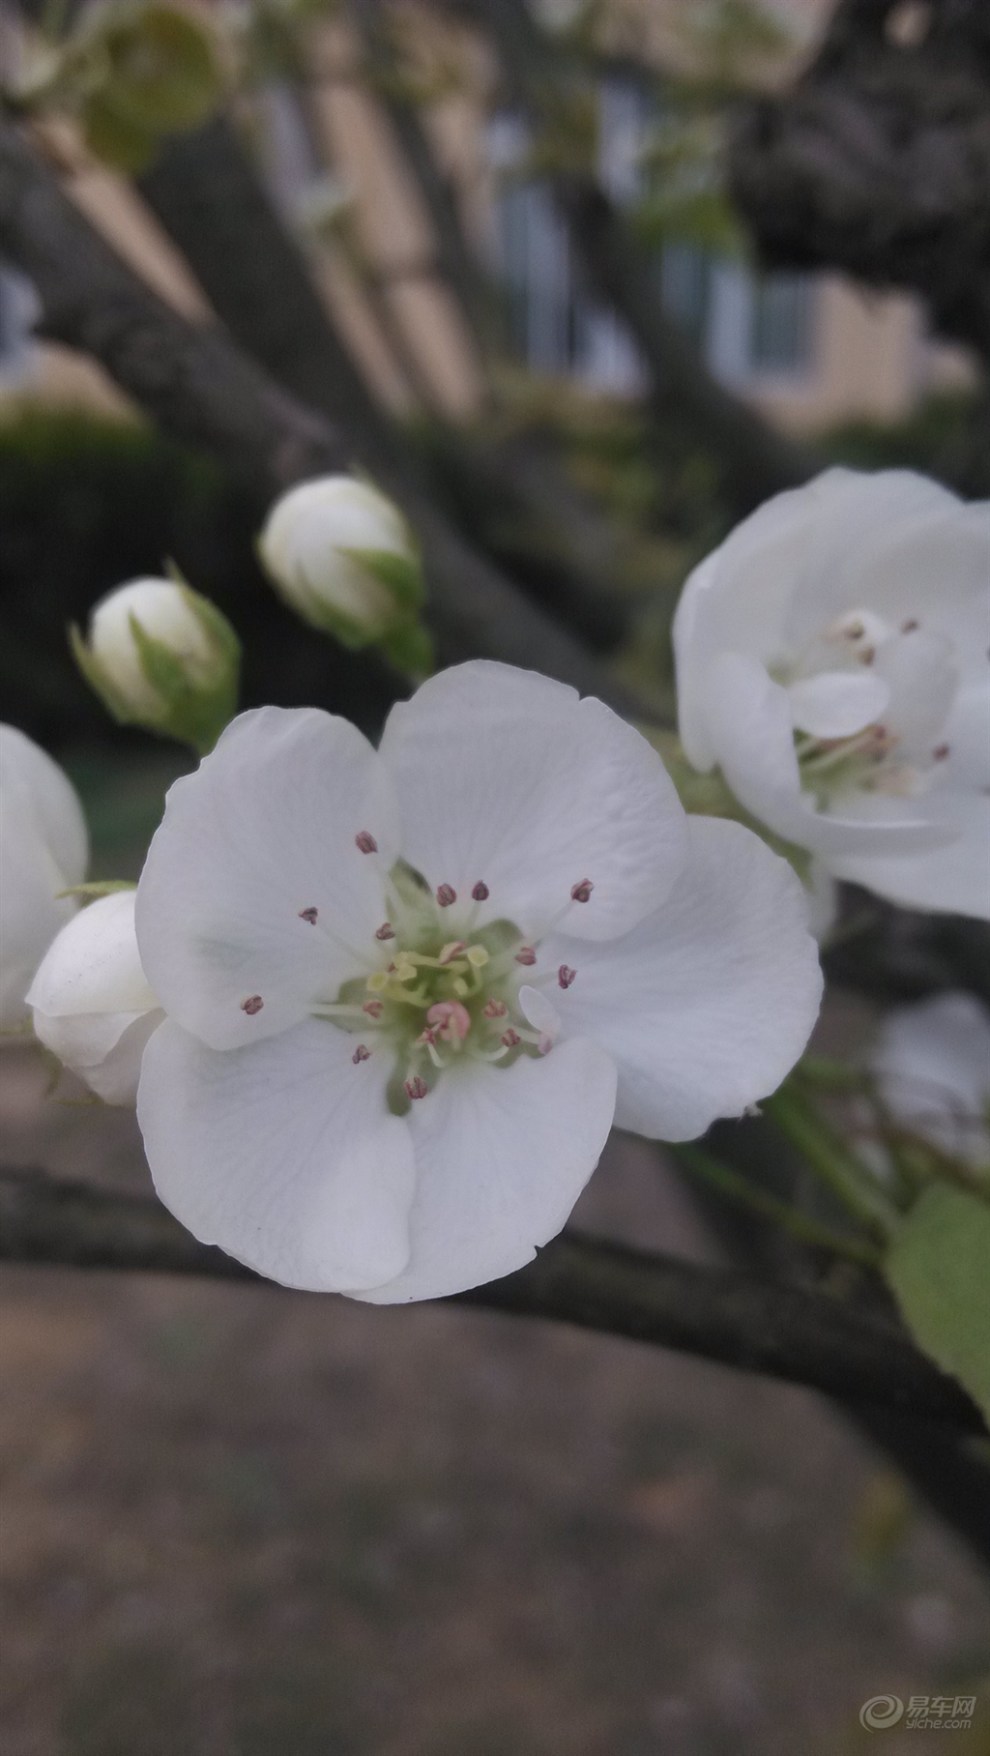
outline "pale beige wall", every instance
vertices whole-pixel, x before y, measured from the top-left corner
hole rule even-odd
[[[369,305],[352,270],[321,248],[313,251],[313,268],[336,318],[379,392],[397,409],[414,401],[410,380],[427,379],[433,404],[453,417],[470,415],[478,406],[481,388],[468,336],[450,296],[429,272],[432,250],[429,226],[416,188],[373,105],[353,78],[353,42],[333,28],[318,43],[314,127],[325,138],[333,168],[354,192],[355,223],[364,251],[389,285],[383,299],[387,324]],[[918,306],[909,299],[866,294],[838,276],[822,280],[816,299],[814,357],[808,373],[787,380],[753,379],[743,391],[783,425],[806,432],[849,415],[893,419],[911,407],[931,383],[964,381],[969,368],[963,354],[924,343]],[[72,193],[122,253],[161,295],[194,320],[207,314],[206,302],[182,261],[128,186],[108,173],[94,168],[72,179]],[[481,238],[491,218],[492,176],[485,156],[483,95],[491,73],[485,53],[461,33],[452,46],[469,75],[467,89],[437,105],[429,121],[442,161],[462,192],[468,223]],[[0,403],[13,395],[91,404],[124,412],[128,405],[99,368],[61,348],[39,347],[26,380],[0,388]],[[658,38],[668,39],[670,22],[684,16],[684,0],[613,0],[617,37],[643,19]],[[777,0],[800,27],[795,39],[807,44],[827,0]]]

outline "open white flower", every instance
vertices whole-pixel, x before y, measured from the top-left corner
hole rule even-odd
[[[893,1010],[883,1021],[870,1061],[885,1107],[898,1125],[949,1155],[977,1168],[990,1168],[990,1019],[985,1008],[971,995],[956,991]]]
[[[509,1273],[561,1228],[598,1159],[612,1122],[661,1138],[687,1139],[774,1089],[802,1050],[818,1009],[821,978],[800,886],[787,865],[738,824],[686,817],[656,752],[602,703],[534,674],[478,661],[441,673],[391,713],[378,754],[351,724],[316,710],[260,709],[238,717],[197,772],[173,786],[139,886],[136,925],[143,966],[168,1015],[145,1049],[137,1110],[155,1183],[163,1200],[192,1231],[283,1283],[391,1302],[444,1295]]]
[[[108,894],[85,907],[62,929],[49,948],[27,993],[37,1037],[108,1104],[134,1104],[144,1046],[163,1016],[141,966],[134,925],[135,891],[129,890]]]
[[[718,766],[742,806],[782,837],[812,851],[821,867],[905,906],[990,917],[990,504],[964,504],[940,485],[905,471],[871,475],[836,469],[763,505],[690,575],[674,621],[680,731],[687,758],[701,771]]]
[[[61,768],[34,742],[13,726],[0,725],[0,1030],[15,1030],[27,1022],[26,991],[49,944],[77,907],[76,901],[58,894],[84,881],[88,856],[88,837],[79,798]]]

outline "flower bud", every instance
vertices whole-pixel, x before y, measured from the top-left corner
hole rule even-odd
[[[135,892],[132,888],[106,895],[80,911],[58,934],[43,960],[28,993],[37,1038],[108,1104],[126,1105],[134,1103],[144,1046],[163,1015],[141,967],[135,930]]]
[[[181,582],[146,578],[127,583],[104,597],[91,614],[88,644],[75,627],[69,632],[73,651],[82,672],[115,718],[187,742],[202,752],[209,750],[236,709],[240,646],[232,627],[214,605]]]
[[[76,901],[61,894],[84,879],[88,855],[88,838],[81,805],[67,777],[49,755],[16,728],[0,725],[0,1032],[16,1031],[28,1021],[25,993],[49,944],[77,907]]]
[[[353,650],[379,641],[403,668],[418,669],[428,662],[425,633],[417,620],[424,593],[420,561],[412,534],[396,504],[367,483],[346,474],[319,478],[295,487],[274,503],[259,540],[259,554],[276,588],[290,606],[310,624],[334,636]]]

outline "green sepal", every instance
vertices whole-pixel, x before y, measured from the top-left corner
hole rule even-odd
[[[212,749],[225,726],[237,711],[240,645],[231,627],[212,604],[207,615],[201,608],[203,601],[187,587],[181,587],[187,603],[213,638],[211,622],[215,616],[225,625],[222,648],[217,654],[217,680],[214,686],[190,683],[183,660],[167,645],[146,633],[133,611],[128,619],[143,673],[162,700],[162,711],[151,718],[130,711],[129,720],[193,746],[202,755]]]
[[[68,629],[69,645],[78,668],[86,681],[116,721],[122,724],[130,723],[133,716],[127,704],[106,675],[90,650],[78,625],[72,623]]]
[[[129,702],[94,655],[76,624],[69,627],[69,644],[81,673],[118,723],[138,725],[151,732],[191,745],[201,756],[209,752],[238,708],[241,643],[228,620],[211,601],[192,590],[180,577],[175,579],[187,606],[205,632],[213,651],[214,680],[191,681],[184,662],[169,645],[148,634],[133,611],[129,617],[130,630],[143,674],[161,701],[158,710],[141,710]]]
[[[885,1259],[885,1274],[906,1323],[917,1343],[942,1369],[956,1377],[990,1421],[990,1201],[946,1182],[931,1182],[908,1213],[894,1237]]]
[[[403,555],[387,550],[340,548],[339,553],[386,588],[398,606],[405,610],[420,609],[425,597],[425,588],[421,564],[414,553]]]
[[[134,880],[108,879],[84,882],[56,893],[57,899],[70,898],[80,898],[85,904],[116,893],[135,890],[137,886]]]
[[[416,682],[424,680],[436,670],[436,654],[433,639],[425,625],[418,621],[411,621],[392,630],[384,637],[381,643],[384,654],[394,667]]]
[[[789,863],[806,887],[809,882],[812,862],[809,851],[780,837],[748,812],[732,792],[718,767],[706,773],[697,771],[689,762],[675,732],[642,722],[637,728],[661,757],[686,811],[692,814],[711,816],[738,822],[755,833],[775,852]]]

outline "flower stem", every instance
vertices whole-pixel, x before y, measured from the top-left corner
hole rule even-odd
[[[706,1181],[721,1194],[780,1226],[801,1243],[826,1250],[867,1267],[878,1268],[882,1257],[873,1244],[863,1239],[843,1235],[777,1198],[694,1143],[667,1147],[680,1164]]]
[[[831,1128],[794,1082],[788,1081],[771,1097],[761,1102],[761,1110],[793,1146],[799,1150],[812,1168],[852,1216],[869,1227],[872,1233],[884,1241],[888,1241],[897,1228],[899,1217],[896,1205],[880,1186],[870,1171]]]

